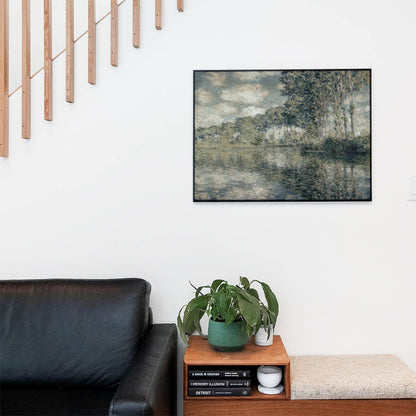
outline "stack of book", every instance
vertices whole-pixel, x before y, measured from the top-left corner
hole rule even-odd
[[[195,368],[188,371],[188,396],[191,397],[230,396],[250,396],[251,390],[250,370],[234,369],[201,369]]]

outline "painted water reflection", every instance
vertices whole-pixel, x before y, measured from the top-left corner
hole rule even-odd
[[[195,154],[195,199],[200,201],[209,200],[369,200],[371,196],[371,188],[369,155],[361,155],[350,158],[333,158],[323,157],[321,153],[312,151],[308,152],[302,151],[297,147],[291,146],[245,146],[247,147],[211,148],[200,147]]]

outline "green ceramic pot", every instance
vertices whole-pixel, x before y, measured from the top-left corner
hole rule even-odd
[[[249,340],[242,321],[234,322],[228,325],[223,322],[214,321],[210,319],[209,321],[208,334],[208,342],[215,350],[225,352],[232,352],[242,350],[244,346]]]

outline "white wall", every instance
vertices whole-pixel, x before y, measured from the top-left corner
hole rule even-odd
[[[293,0],[287,1],[265,0],[186,0],[185,13],[177,14],[174,1],[164,3],[163,32],[154,30],[153,1],[142,0],[142,49],[131,48],[131,0],[120,6],[120,64],[118,70],[109,66],[109,18],[98,26],[97,86],[87,84],[87,38],[76,43],[76,104],[65,103],[64,55],[54,63],[54,122],[43,122],[42,73],[33,79],[33,138],[29,141],[20,138],[20,92],[11,97],[11,129],[10,158],[0,160],[0,278],[141,276],[153,283],[152,303],[156,321],[175,321],[178,308],[193,296],[188,280],[200,285],[220,276],[235,282],[240,274],[269,282],[278,295],[281,307],[278,328],[290,354],[371,353],[395,353],[416,371],[416,255],[415,251],[416,203],[408,201],[408,177],[416,174],[415,74],[416,58],[414,51],[416,6],[413,0],[397,0],[393,8],[388,0]],[[373,203],[192,203],[192,70],[198,69],[348,68],[353,67],[373,67]],[[15,40],[11,41],[12,88],[20,83],[20,46]],[[37,34],[32,48],[39,53],[42,44],[41,13],[34,11],[43,2],[35,1],[32,6]],[[86,1],[76,1],[77,34],[86,28]],[[19,7],[11,4],[12,33],[20,31]],[[64,48],[63,26],[56,31],[55,53]],[[32,58],[34,71],[43,64],[40,56]],[[108,2],[99,4],[101,16],[108,8]],[[55,10],[55,18],[62,21],[63,10]]]

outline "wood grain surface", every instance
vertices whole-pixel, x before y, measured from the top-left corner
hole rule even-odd
[[[8,0],[0,0],[0,157],[8,157],[9,153],[9,26]]]
[[[210,416],[218,414],[225,414],[228,416],[275,416],[279,415],[284,416],[416,416],[416,400],[302,400],[274,401],[266,400],[248,401],[244,398],[227,401],[211,401],[206,399],[192,400],[188,400],[184,402],[184,416]]]

